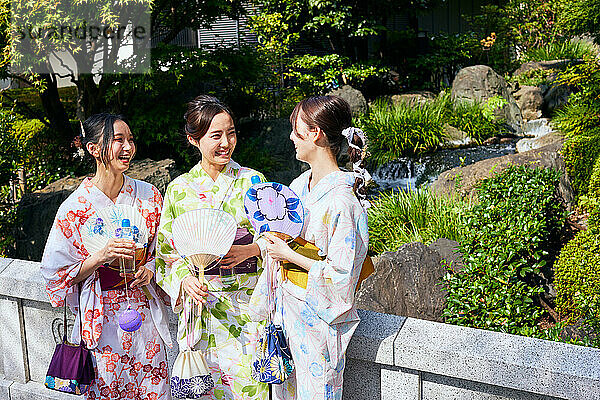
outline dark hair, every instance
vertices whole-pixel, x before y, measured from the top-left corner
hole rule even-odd
[[[294,109],[290,117],[290,121],[294,129],[298,115],[311,128],[320,128],[324,133],[326,137],[333,154],[337,156],[339,153],[343,143],[346,139],[342,133],[343,130],[352,126],[352,115],[350,106],[346,100],[336,96],[319,96],[315,97],[310,97],[299,102]],[[362,152],[348,146],[348,156],[353,164],[362,159]],[[357,177],[354,186],[354,190],[358,197],[366,190],[364,186],[365,183],[361,177]],[[352,143],[362,149],[366,146],[358,135],[354,134],[352,139]]]
[[[233,119],[233,114],[229,107],[213,96],[207,95],[200,95],[187,104],[187,110],[184,116],[186,122],[183,134],[192,136],[194,139],[199,140],[206,134],[214,117],[219,114],[225,112]]]
[[[106,113],[100,113],[91,116],[84,121],[82,125],[83,129],[81,140],[82,147],[87,150],[87,144],[89,143],[100,144],[100,160],[104,165],[108,164],[110,148],[114,138],[114,123],[117,121],[121,121],[129,125],[127,119],[122,115]]]

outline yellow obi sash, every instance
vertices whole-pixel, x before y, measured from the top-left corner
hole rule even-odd
[[[282,262],[282,275],[284,279],[287,279],[295,285],[306,289],[308,278],[308,271],[295,264],[288,262]],[[319,248],[313,244],[299,237],[292,241],[289,245],[294,251],[308,258],[315,260],[323,260],[326,258],[319,255]],[[363,263],[357,284],[356,291],[360,288],[361,283],[374,272],[374,266],[371,259],[368,255]]]

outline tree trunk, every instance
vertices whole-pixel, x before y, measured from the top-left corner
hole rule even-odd
[[[45,90],[40,93],[41,102],[51,126],[55,129],[59,136],[60,145],[66,148],[70,148],[70,144],[73,139],[75,134],[70,124],[69,120],[58,93],[56,77],[52,74],[41,74],[41,78],[45,83]]]

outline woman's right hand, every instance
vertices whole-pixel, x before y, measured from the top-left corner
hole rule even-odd
[[[134,260],[135,254],[135,242],[131,240],[127,239],[121,239],[111,238],[103,249],[98,252],[98,261],[100,265],[112,263],[115,259],[119,258],[123,258],[129,260]]]
[[[183,289],[188,295],[192,297],[197,304],[205,304],[208,296],[208,287],[200,282],[199,279],[193,276],[189,275],[183,279],[182,284]]]

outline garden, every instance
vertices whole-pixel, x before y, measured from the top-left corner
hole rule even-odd
[[[273,152],[265,141],[284,141],[290,133],[285,121],[297,101],[307,96],[333,93],[352,98],[356,124],[366,132],[369,142],[368,168],[374,177],[370,190],[372,206],[369,210],[370,254],[396,252],[408,243],[419,242],[429,245],[443,238],[454,242],[461,266],[446,263],[435,289],[446,298],[437,320],[448,323],[589,346],[600,347],[600,30],[600,1],[586,0],[485,2],[468,14],[460,15],[462,29],[424,33],[420,18],[447,4],[436,0],[406,1],[322,1],[257,0],[249,10],[247,2],[218,0],[203,8],[169,0],[152,5],[152,31],[161,33],[151,49],[150,69],[144,74],[71,74],[71,85],[61,86],[54,74],[13,74],[9,65],[15,56],[8,33],[10,18],[9,2],[0,4],[2,43],[1,77],[13,85],[0,90],[0,256],[16,257],[18,231],[23,222],[19,209],[20,199],[58,180],[90,174],[92,165],[78,156],[76,137],[80,120],[101,110],[127,115],[137,141],[139,159],[172,159],[180,172],[190,169],[198,160],[181,137],[186,101],[201,93],[212,93],[230,105],[236,117],[239,141],[234,157],[239,163],[262,171],[269,179],[281,179],[291,160]],[[179,46],[174,40],[183,29],[204,29],[222,17],[244,18],[253,40],[226,47]],[[256,128],[266,125],[282,126],[280,134]],[[399,26],[393,23],[393,15],[402,15],[408,23]],[[542,160],[541,149],[558,161]]]

